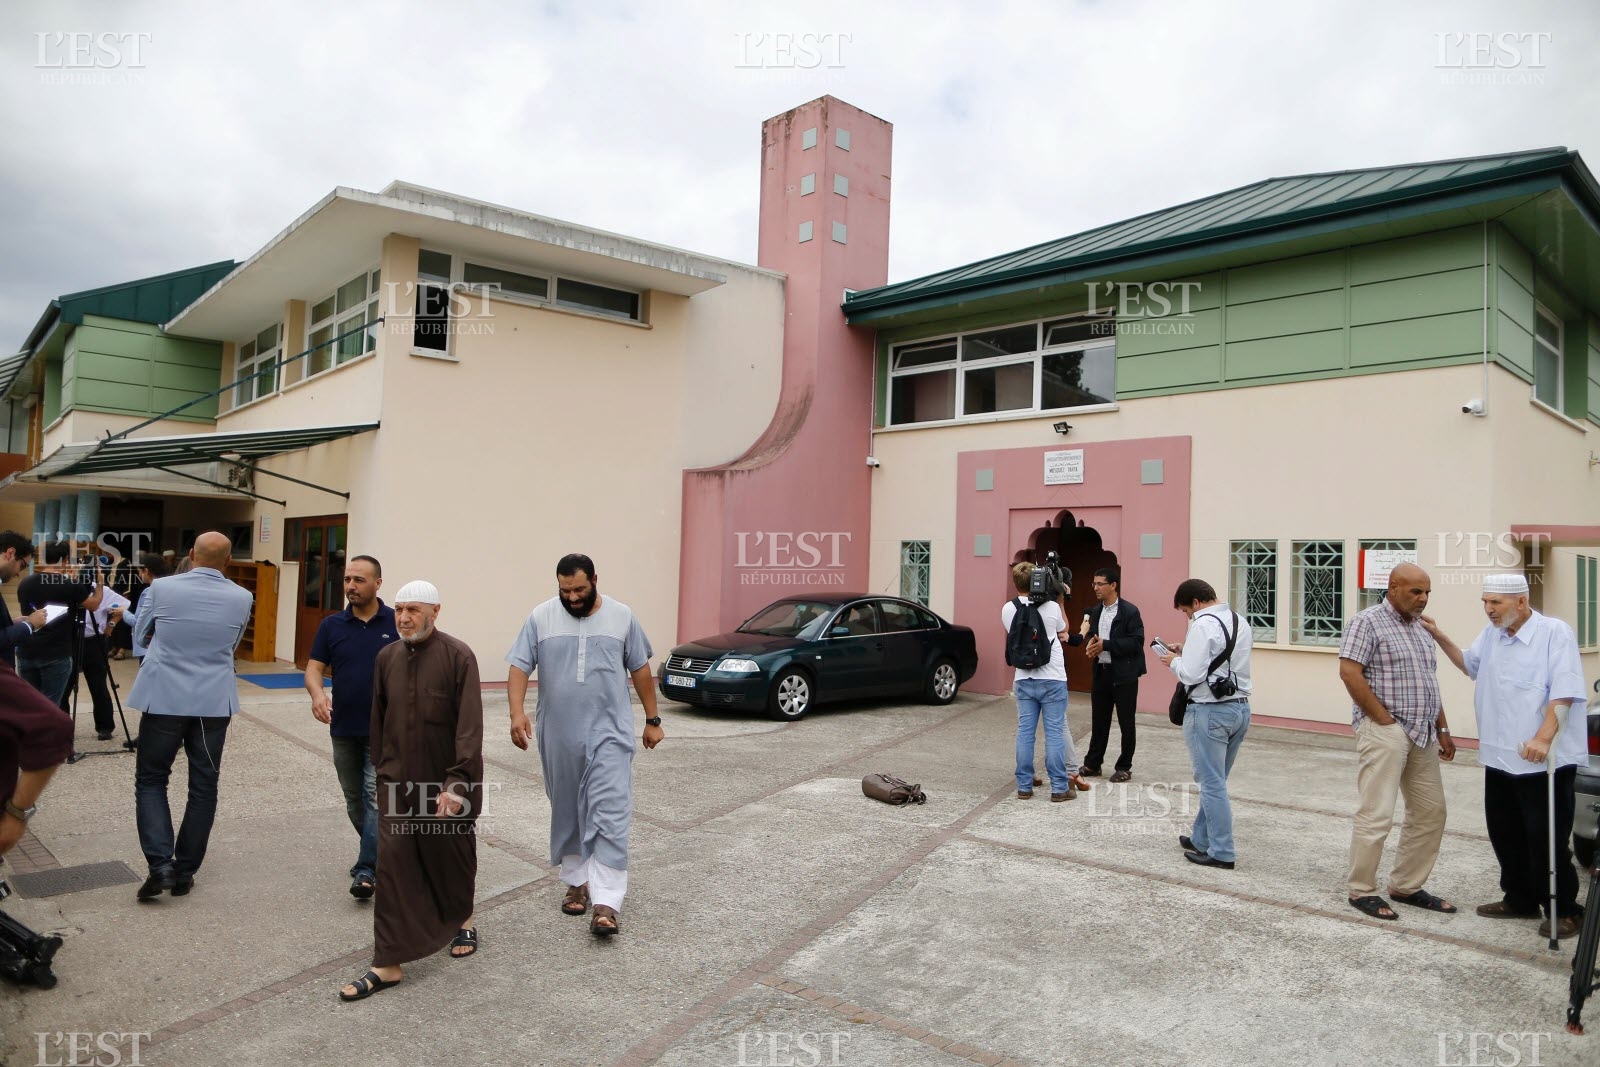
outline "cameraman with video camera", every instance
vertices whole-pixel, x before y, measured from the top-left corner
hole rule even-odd
[[[36,565],[35,572],[20,582],[17,593],[20,608],[26,614],[49,605],[58,605],[70,609],[46,625],[18,648],[17,673],[59,707],[64,707],[67,688],[75,667],[73,654],[76,628],[83,624],[83,617],[70,610],[79,608],[92,612],[100,606],[100,586],[91,573],[86,576],[70,563],[70,545],[65,541],[48,542],[43,549],[44,564]]]
[[[1080,775],[1076,752],[1066,727],[1067,683],[1063,646],[1083,644],[1084,636],[1069,632],[1065,618],[1068,575],[1063,574],[1054,551],[1041,566],[1020,562],[1010,572],[1018,595],[1003,606],[1001,621],[1007,632],[1006,663],[1014,668],[1014,691],[1019,712],[1015,770],[1018,800],[1031,799],[1034,785],[1044,784],[1034,773],[1034,741],[1041,721],[1044,727],[1046,771],[1051,781],[1051,802],[1071,801],[1089,785]]]

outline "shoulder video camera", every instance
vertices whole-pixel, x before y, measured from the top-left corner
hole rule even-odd
[[[1060,566],[1058,552],[1051,551],[1046,554],[1045,562],[1036,566],[1030,578],[1029,597],[1035,605],[1060,598],[1070,585],[1072,574],[1070,570]]]

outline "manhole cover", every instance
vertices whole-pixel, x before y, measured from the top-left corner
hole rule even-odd
[[[8,879],[21,897],[32,898],[49,897],[114,886],[135,883],[143,881],[125,863],[118,861],[64,867],[38,872],[9,874]]]

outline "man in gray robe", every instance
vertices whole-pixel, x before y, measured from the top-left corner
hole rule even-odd
[[[603,938],[618,932],[618,916],[627,887],[627,855],[632,793],[633,717],[626,683],[631,679],[647,715],[642,741],[651,750],[663,739],[649,664],[652,647],[630,608],[613,599],[599,596],[593,562],[585,555],[569,554],[557,564],[559,595],[535,607],[507,656],[511,738],[524,751],[536,732],[546,792],[551,805],[551,862],[569,888],[561,905],[564,914],[581,915],[593,904],[590,932]],[[531,727],[524,708],[530,675],[539,669],[536,727]]]

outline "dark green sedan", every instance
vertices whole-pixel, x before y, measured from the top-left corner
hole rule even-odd
[[[857,594],[788,597],[771,604],[731,632],[682,644],[672,649],[661,672],[660,690],[669,699],[706,708],[762,709],[778,720],[796,721],[819,703],[873,696],[920,695],[930,703],[948,704],[975,672],[978,663],[973,630],[947,622],[920,604],[897,598]]]

